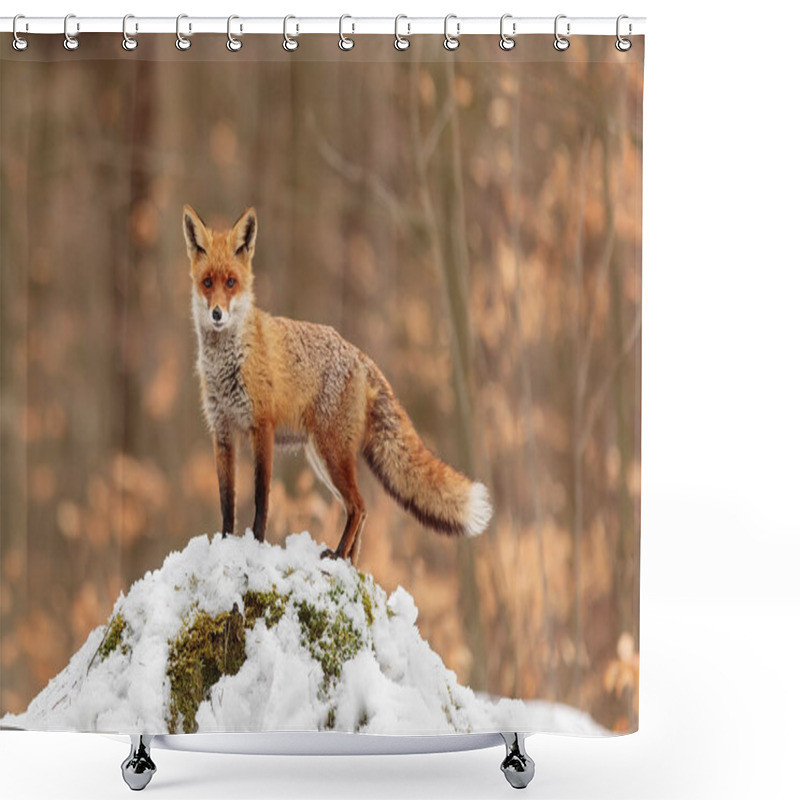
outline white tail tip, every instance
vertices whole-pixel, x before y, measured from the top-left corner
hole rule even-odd
[[[467,536],[472,537],[479,535],[485,530],[491,520],[493,511],[487,487],[483,483],[476,482],[471,485],[465,511],[464,529]]]

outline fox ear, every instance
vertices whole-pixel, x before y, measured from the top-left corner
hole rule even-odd
[[[190,205],[185,205],[183,209],[183,228],[187,249],[187,253],[190,259],[197,254],[203,254],[207,252],[209,235],[206,227],[203,221]]]
[[[234,248],[237,255],[246,254],[252,258],[254,250],[257,231],[257,222],[255,209],[251,207],[245,211],[235,224],[233,230]]]

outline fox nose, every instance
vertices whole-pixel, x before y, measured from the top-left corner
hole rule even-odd
[[[220,322],[222,318],[222,311],[219,306],[215,306],[212,312],[212,317],[214,322]]]

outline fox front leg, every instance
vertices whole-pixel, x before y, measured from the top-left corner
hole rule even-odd
[[[260,542],[264,542],[267,517],[273,457],[274,439],[274,428],[270,423],[265,423],[252,430],[252,445],[255,463],[255,517],[253,525],[253,532],[256,539]]]
[[[222,515],[222,531],[223,537],[234,532],[235,516],[235,449],[233,437],[228,431],[214,432],[214,450],[217,469],[220,503]]]

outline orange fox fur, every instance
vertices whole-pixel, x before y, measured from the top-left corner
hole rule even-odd
[[[435,457],[423,443],[383,374],[370,358],[340,336],[333,328],[274,316],[255,308],[252,265],[257,229],[256,211],[249,208],[229,231],[216,232],[208,228],[190,206],[184,206],[183,227],[191,267],[193,316],[199,343],[198,362],[204,412],[213,436],[219,486],[223,535],[234,531],[235,487],[235,433],[250,434],[255,460],[255,517],[252,529],[257,540],[264,540],[274,448],[303,445],[314,472],[343,504],[348,518],[336,551],[327,550],[326,555],[357,560],[367,511],[356,481],[356,462],[360,453],[388,493],[425,526],[447,534],[477,535],[487,527],[492,512],[487,489]]]

